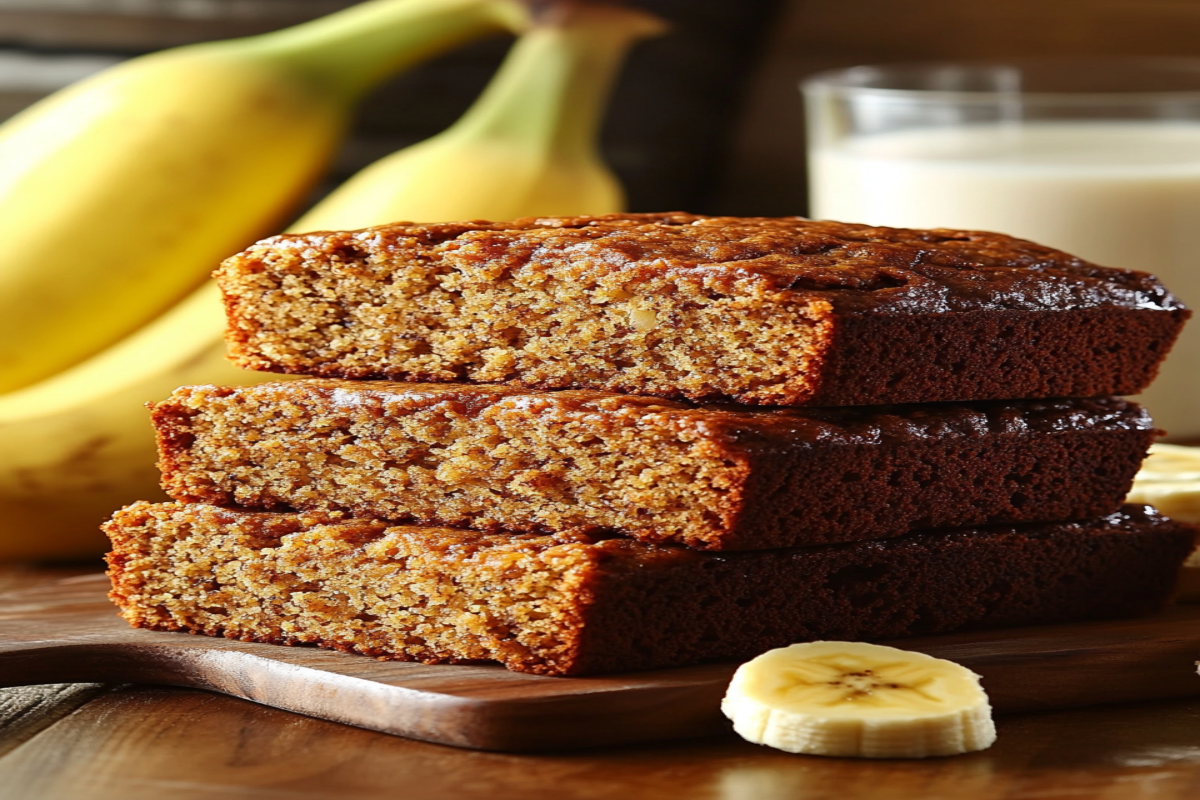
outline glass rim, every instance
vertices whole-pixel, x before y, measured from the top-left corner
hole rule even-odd
[[[806,76],[799,82],[803,93],[838,92],[851,96],[919,102],[937,101],[967,103],[990,103],[1019,101],[1023,103],[1053,102],[1057,104],[1132,103],[1175,101],[1200,102],[1200,57],[1110,56],[1053,56],[1004,59],[881,63],[826,70]],[[1060,69],[1081,67],[1138,69],[1150,73],[1195,74],[1196,88],[1093,90],[1037,90],[989,88],[976,89],[908,88],[866,85],[865,80],[878,79],[889,74],[915,76],[955,70],[980,74],[1002,70]]]

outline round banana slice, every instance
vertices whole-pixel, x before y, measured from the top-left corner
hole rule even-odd
[[[996,740],[990,705],[976,674],[958,664],[919,653],[866,643],[818,641],[772,650],[738,667],[722,703],[722,712],[733,721],[734,730],[745,739],[793,753],[880,758],[913,758],[956,754],[985,749]]]
[[[1200,447],[1193,447],[1165,444],[1154,444],[1135,478],[1133,486],[1125,502],[1150,504],[1168,516],[1183,522],[1200,522]]]

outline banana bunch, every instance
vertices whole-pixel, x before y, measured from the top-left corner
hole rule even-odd
[[[915,652],[866,643],[819,641],[772,650],[742,665],[735,673],[722,704],[722,712],[733,721],[734,730],[745,739],[793,753],[878,758],[915,758],[956,754],[985,749],[997,738],[989,703],[976,674],[958,664]]]
[[[378,0],[289,31],[227,45],[260,50],[258,57],[308,77],[311,87],[353,97],[385,73],[498,26],[528,27],[483,95],[448,135],[417,145],[367,168],[290,229],[355,228],[406,218],[426,220],[602,213],[621,209],[620,188],[595,154],[595,131],[608,86],[630,42],[661,29],[656,19],[637,11],[562,3],[530,20],[524,6],[505,0]],[[183,202],[165,191],[141,200],[139,221],[124,217],[125,239],[112,245],[130,258],[153,257],[140,267],[77,252],[45,289],[5,287],[5,298],[31,298],[52,288],[68,298],[54,313],[61,326],[92,297],[89,321],[69,326],[78,338],[95,329],[96,338],[61,357],[49,378],[0,396],[0,559],[65,558],[100,554],[106,545],[96,526],[116,508],[133,500],[159,497],[153,437],[143,405],[186,383],[250,383],[279,377],[237,370],[224,361],[222,304],[215,286],[207,283],[179,300],[177,295],[255,235],[245,226],[199,255],[200,245],[187,248],[203,266],[181,266],[170,244],[216,201],[210,190],[204,203]],[[149,286],[139,311],[104,311],[103,291],[90,259],[105,260],[115,280]],[[244,147],[271,150],[273,143],[237,141],[219,160],[230,175],[255,174],[237,190],[247,197],[272,182],[242,163]],[[127,319],[143,315],[120,335],[91,317]],[[192,270],[189,278],[153,283],[144,274]],[[176,178],[157,169],[136,171],[140,179],[169,183]],[[259,214],[258,229],[285,204],[276,194],[272,214]],[[104,158],[105,136],[95,136],[93,158]],[[115,195],[133,178],[109,175]],[[61,228],[57,241],[74,241],[76,228]],[[250,200],[231,202],[240,218]],[[402,37],[382,31],[398,25],[408,32]],[[340,121],[312,139],[327,140]],[[211,47],[218,60],[226,59],[224,45]],[[276,104],[260,92],[267,115]],[[380,43],[374,49],[362,38],[369,32]]]
[[[379,160],[352,177],[292,226],[295,231],[354,229],[401,220],[417,222],[609,213],[622,210],[625,202],[617,179],[598,157],[596,142],[599,119],[613,80],[628,48],[638,39],[663,32],[663,22],[644,12],[619,7],[566,3],[546,7],[516,44],[485,91],[461,119],[441,134]]]
[[[376,0],[308,24],[257,37],[183,47],[133,59],[60,91],[0,126],[0,308],[0,392],[11,392],[53,375],[96,354],[164,312],[206,279],[216,262],[284,224],[324,171],[358,98],[388,75],[471,37],[523,24],[524,8],[512,0]]]
[[[195,383],[244,383],[271,377],[239,370],[228,363],[219,333],[223,324],[223,308],[215,284],[198,291],[164,315],[88,361],[25,390],[0,396],[0,502],[0,560],[80,557],[103,552],[105,542],[96,525],[106,514],[138,497],[165,498],[158,486],[154,439],[144,404],[167,395],[179,385]]]

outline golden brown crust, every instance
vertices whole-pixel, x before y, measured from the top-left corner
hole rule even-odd
[[[1101,267],[1052,248],[1003,234],[980,231],[893,228],[796,217],[712,217],[674,212],[661,214],[622,214],[553,218],[524,218],[506,222],[394,223],[358,231],[287,234],[266,239],[232,260],[289,250],[350,263],[368,254],[363,245],[396,249],[429,248],[426,257],[455,257],[466,270],[485,270],[493,277],[534,264],[573,266],[577,277],[619,268],[636,280],[640,272],[703,271],[712,276],[712,290],[734,292],[743,273],[772,277],[775,286],[826,298],[837,312],[868,309],[891,313],[939,313],[988,309],[1037,310],[1110,306],[1169,310],[1183,307],[1153,276],[1135,271]]]
[[[334,515],[253,513],[196,505],[139,503],[122,510],[105,527],[115,546],[109,558],[113,600],[131,625],[264,642],[310,644],[391,659],[446,663],[496,659],[512,670],[550,675],[570,675],[656,668],[752,655],[769,648],[815,638],[876,640],[974,627],[1000,627],[1152,613],[1166,601],[1176,570],[1194,544],[1195,530],[1136,507],[1088,522],[981,528],[917,534],[894,540],[787,550],[716,554],[575,532],[558,536],[483,536],[462,531],[396,527]]]
[[[423,381],[509,382],[541,389],[586,388],[669,397],[789,405],[866,404],[1127,393],[1144,389],[1189,313],[1151,275],[1096,266],[1055,250],[996,233],[894,229],[798,219],[707,217],[682,214],[648,214],[485,223],[399,224],[360,231],[290,235],[269,239],[226,261],[217,274],[225,295],[232,358],[246,368],[329,377]]]

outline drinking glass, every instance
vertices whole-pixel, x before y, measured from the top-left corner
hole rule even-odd
[[[1200,307],[1200,58],[1021,59],[1002,63],[919,64],[859,67],[815,75],[802,83],[807,111],[811,217],[905,227],[941,227],[1000,231],[1058,248],[1099,264],[1155,273],[1185,303]],[[1153,386],[1138,398],[1174,440],[1200,440],[1200,318],[1185,328]]]

